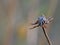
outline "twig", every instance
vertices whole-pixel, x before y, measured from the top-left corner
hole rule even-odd
[[[44,28],[45,27],[42,27],[44,34],[46,38],[49,45],[52,45],[50,40]]]

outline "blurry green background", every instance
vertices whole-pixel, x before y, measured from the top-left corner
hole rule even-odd
[[[48,45],[48,44],[44,36],[42,29],[40,27],[35,29],[31,30],[28,28],[32,25],[30,25],[31,23],[36,21],[38,17],[42,15],[43,14],[45,14],[46,17],[53,16],[54,19],[50,25],[49,23],[47,30],[46,30],[52,43],[52,45],[59,45],[60,43],[60,0],[0,0],[0,45]]]

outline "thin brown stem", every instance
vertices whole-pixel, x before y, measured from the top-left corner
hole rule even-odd
[[[52,45],[50,40],[44,28],[45,27],[42,27],[44,34],[46,38],[49,45]]]

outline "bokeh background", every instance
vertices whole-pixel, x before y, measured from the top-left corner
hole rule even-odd
[[[43,14],[47,17],[51,16],[55,19],[51,22],[53,23],[48,24],[46,31],[52,43],[52,45],[60,45],[60,0],[0,0],[0,45],[48,45],[48,44],[45,37],[43,32],[41,28],[41,27],[36,28],[31,30],[31,29],[28,28],[32,27],[31,24],[31,23],[36,21],[38,17],[42,15]]]

